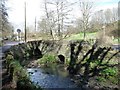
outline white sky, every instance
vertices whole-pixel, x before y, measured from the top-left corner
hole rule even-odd
[[[13,25],[15,29],[20,28],[22,31],[24,28],[24,2],[26,1],[27,5],[27,25],[32,25],[34,26],[35,17],[38,19],[36,20],[40,20],[40,19],[43,15],[43,7],[44,7],[42,3],[43,1],[43,0],[8,0],[8,4],[7,4],[10,9],[8,11],[9,16],[9,20]],[[94,11],[97,11],[98,10],[110,8],[117,7],[118,5],[119,0],[92,0],[96,2],[95,5]],[[79,7],[75,5],[74,7],[73,5],[73,16],[76,17],[80,17],[80,14]],[[74,0],[68,0],[68,1],[72,2],[76,1]],[[79,0],[76,0],[77,1]]]

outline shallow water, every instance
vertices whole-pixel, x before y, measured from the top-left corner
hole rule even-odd
[[[29,68],[27,69],[30,75],[30,77],[31,81],[40,86],[43,88],[78,88],[76,84],[75,86],[75,83],[71,81],[71,80],[67,71],[65,70],[63,65],[51,65],[50,67],[36,68]]]

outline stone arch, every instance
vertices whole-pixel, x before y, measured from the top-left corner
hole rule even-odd
[[[58,54],[59,61],[63,63],[65,63],[65,56],[61,54],[59,56]]]

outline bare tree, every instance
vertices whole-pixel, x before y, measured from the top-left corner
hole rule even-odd
[[[75,22],[77,32],[82,32],[83,28],[83,27],[82,23],[83,25],[82,20],[83,19],[79,18],[77,19],[76,20],[76,24]]]
[[[40,32],[43,33],[47,33],[46,26],[46,19],[43,18],[42,20],[38,22],[39,26],[38,25],[38,29],[40,29]]]
[[[58,0],[55,2],[54,1],[56,9],[57,13],[56,11],[57,19],[57,27],[58,35],[59,39],[64,38],[67,36],[68,35],[64,35],[64,37],[63,36],[63,32],[65,28],[65,26],[70,26],[66,24],[72,23],[68,21],[70,20],[69,19],[70,13],[72,10],[71,6],[75,4],[77,2],[71,3],[70,3],[66,0],[60,0],[62,1]],[[68,34],[68,33],[67,32],[67,34]]]
[[[85,41],[86,37],[86,32],[89,28],[89,23],[92,11],[91,13],[91,11],[93,7],[93,2],[87,1],[83,1],[79,0],[81,12],[82,14],[82,22],[83,26],[84,38]]]
[[[59,39],[61,39],[65,37],[67,35],[63,35],[63,33],[65,30],[66,25],[71,22],[70,21],[70,20],[68,21],[70,14],[70,13],[72,10],[71,6],[75,3],[70,3],[66,1],[68,0],[54,0],[52,1],[48,0],[44,0],[44,6],[45,14],[44,21],[43,23],[43,19],[41,24],[42,26],[44,22],[44,26],[42,27],[46,28],[48,34],[49,33],[52,37],[53,40],[57,35],[58,40]],[[51,7],[53,8],[50,8]]]
[[[101,28],[105,22],[104,14],[103,10],[101,10],[94,12],[94,13],[91,18],[90,25],[93,31],[97,31],[101,30]]]
[[[105,18],[106,23],[111,23],[112,21],[112,13],[111,9],[108,9],[104,12]]]
[[[118,20],[118,8],[113,8],[112,11],[112,21],[114,22]]]
[[[44,2],[45,13],[46,13],[46,20],[48,21],[46,22],[47,24],[45,24],[45,26],[47,29],[49,29],[50,34],[52,36],[52,39],[54,39],[54,37],[53,37],[53,31],[52,30],[53,28],[52,28],[54,21],[52,17],[52,12],[51,11],[49,13],[47,5],[49,3],[46,0]],[[50,23],[52,23],[51,25]],[[53,21],[53,22],[50,22]],[[48,25],[48,28],[47,28]],[[48,23],[47,22],[48,22]]]
[[[12,32],[13,34],[13,29],[12,25],[8,22],[8,15],[6,5],[6,0],[1,0],[0,7],[1,5],[0,10],[0,30],[2,34],[2,36],[3,38],[11,35]]]

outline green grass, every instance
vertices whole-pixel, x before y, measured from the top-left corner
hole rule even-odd
[[[84,33],[80,33],[78,34],[74,34],[67,38],[67,40],[79,40],[83,39],[84,35]],[[95,39],[96,37],[96,32],[94,33],[86,33],[86,37],[87,41],[89,39]]]
[[[119,43],[117,38],[116,37],[113,41],[114,44],[119,44],[120,42]],[[119,39],[120,39],[120,38],[119,37]]]
[[[81,33],[77,34],[73,34],[69,37],[65,39],[67,40],[80,40],[84,39],[84,33]],[[97,35],[97,32],[93,32],[95,33],[86,33],[86,40],[92,39],[96,39]],[[116,37],[113,41],[113,44],[118,44],[118,39]],[[119,41],[119,43],[120,43],[120,42]]]

